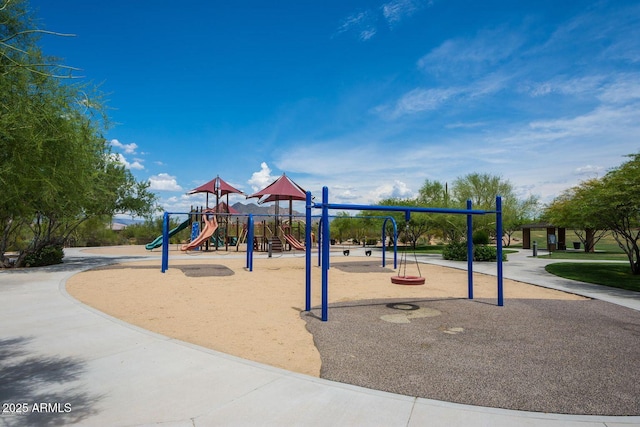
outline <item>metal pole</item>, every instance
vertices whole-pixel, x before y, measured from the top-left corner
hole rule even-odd
[[[164,211],[163,218],[163,228],[162,232],[163,238],[162,255],[161,272],[165,273],[168,268],[169,231],[169,213]]]
[[[467,214],[467,252],[468,286],[468,299],[473,299],[473,239],[472,234],[473,222],[473,218],[471,214]],[[469,198],[467,201],[467,210],[471,211],[472,207],[472,202]]]
[[[319,226],[317,240],[318,238],[318,247],[317,266],[320,267],[321,265],[322,255],[323,229],[323,223],[321,219],[318,224]]]
[[[247,238],[247,255],[246,266],[250,272],[253,271],[253,252],[254,230],[254,224],[253,215],[249,214],[248,222],[247,225],[248,229]]]
[[[503,295],[503,273],[502,250],[502,236],[503,232],[502,215],[502,201],[500,196],[496,196],[496,224],[497,246],[497,277],[498,299],[498,306],[504,306]]]
[[[394,250],[394,270],[398,268],[397,263],[397,247],[398,235],[397,224],[394,218],[390,218],[393,224],[394,230],[393,234]]]
[[[312,198],[311,192],[307,191],[306,194],[306,213],[305,236],[305,276],[306,292],[305,311],[311,311],[311,274],[312,240],[311,236],[312,218],[311,208]]]
[[[322,311],[321,317],[323,322],[328,320],[328,280],[329,258],[329,232],[328,209],[327,207],[328,203],[328,189],[325,185],[322,190],[322,216],[321,220],[322,224],[322,301],[321,305]]]

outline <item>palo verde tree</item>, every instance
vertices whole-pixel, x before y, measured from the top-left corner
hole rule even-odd
[[[537,209],[538,197],[531,196],[523,200],[518,199],[512,185],[509,181],[490,174],[471,173],[454,181],[452,188],[453,198],[459,207],[466,206],[466,200],[472,200],[472,209],[486,210],[490,211],[495,209],[496,196],[501,196],[503,212],[503,229],[508,238],[506,245],[510,244],[510,238],[511,234],[529,220]],[[491,235],[495,235],[495,217],[489,215],[474,217],[474,230],[481,230]]]
[[[460,240],[465,235],[466,225],[465,219],[461,215],[439,214],[429,214],[430,231],[431,235],[428,237],[439,237],[447,241],[451,242]],[[440,182],[427,179],[418,191],[417,201],[417,205],[422,207],[445,208],[457,208],[462,207],[456,202],[451,200],[447,185]]]
[[[592,179],[581,183],[577,186],[566,191],[548,206],[544,214],[545,218],[561,225],[576,228],[582,228],[586,230],[586,237],[580,239],[585,243],[585,250],[591,250],[594,242],[607,230],[612,232],[617,243],[627,256],[633,274],[640,274],[640,153],[629,156],[631,160],[610,171],[602,179]]]
[[[602,178],[589,181],[581,186],[580,201],[585,210],[584,214],[596,224],[611,231],[620,248],[624,251],[628,258],[631,270],[634,275],[640,274],[640,152],[629,156],[630,160],[610,171]]]
[[[137,182],[130,172],[111,155],[109,143],[101,136],[107,124],[104,110],[93,88],[58,78],[57,74],[60,69],[55,60],[45,57],[36,44],[41,31],[33,26],[31,17],[22,1],[16,0],[0,4],[0,186],[3,190],[0,200],[0,266],[7,266],[6,251],[11,250],[19,252],[16,266],[21,266],[27,257],[53,246],[60,247],[78,225],[92,217],[126,212],[137,215],[147,215],[152,212],[156,197],[148,191],[148,183]]]
[[[362,214],[370,216],[386,216],[393,217],[396,222],[398,229],[398,237],[411,244],[415,250],[419,239],[425,235],[429,230],[433,228],[433,223],[429,214],[412,212],[408,223],[403,212],[394,212],[366,211]],[[416,199],[410,199],[390,198],[379,201],[378,205],[383,206],[408,206],[415,207],[420,206]],[[386,232],[389,237],[393,235],[392,224],[388,223]],[[381,225],[384,220],[381,219],[376,222]]]
[[[608,231],[608,225],[600,221],[599,216],[594,216],[591,208],[592,188],[598,185],[598,180],[589,180],[566,190],[559,196],[554,199],[546,208],[544,212],[543,219],[548,222],[561,227],[572,229],[577,237],[582,242],[585,252],[593,252],[595,245]]]

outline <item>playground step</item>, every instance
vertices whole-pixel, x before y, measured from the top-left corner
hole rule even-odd
[[[270,237],[269,239],[270,245],[271,243],[272,252],[283,252],[283,246],[281,240],[277,237]]]

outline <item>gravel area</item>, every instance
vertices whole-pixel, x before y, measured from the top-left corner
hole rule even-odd
[[[321,378],[402,394],[473,405],[540,412],[595,415],[640,415],[640,313],[602,301],[590,300],[579,301],[507,299],[504,307],[498,307],[490,300],[443,299],[439,300],[373,300],[329,305],[329,322],[320,322],[318,310],[303,314],[322,359]]]

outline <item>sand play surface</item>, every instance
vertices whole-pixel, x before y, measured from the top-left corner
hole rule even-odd
[[[184,257],[172,248],[169,269],[165,274],[160,273],[160,259],[129,262],[95,269],[75,275],[67,283],[67,291],[78,300],[110,315],[151,331],[233,355],[308,375],[319,376],[321,368],[320,355],[301,315],[305,304],[304,257],[254,258],[254,272],[246,271],[243,255],[233,252],[221,257],[198,256]],[[390,267],[382,269],[380,259],[369,257],[333,257],[329,280],[329,303],[371,300],[403,300],[466,298],[467,279],[465,271],[431,265],[422,265],[421,270],[427,281],[426,286],[401,286],[390,283],[390,276],[397,274]],[[584,300],[578,296],[509,280],[504,280],[505,302],[511,299],[562,300]],[[496,298],[496,277],[475,274],[475,298]],[[93,250],[98,253],[118,255],[151,255],[140,247],[118,247]],[[320,304],[320,268],[313,266],[313,307]],[[157,256],[161,254],[157,251],[150,254]]]

